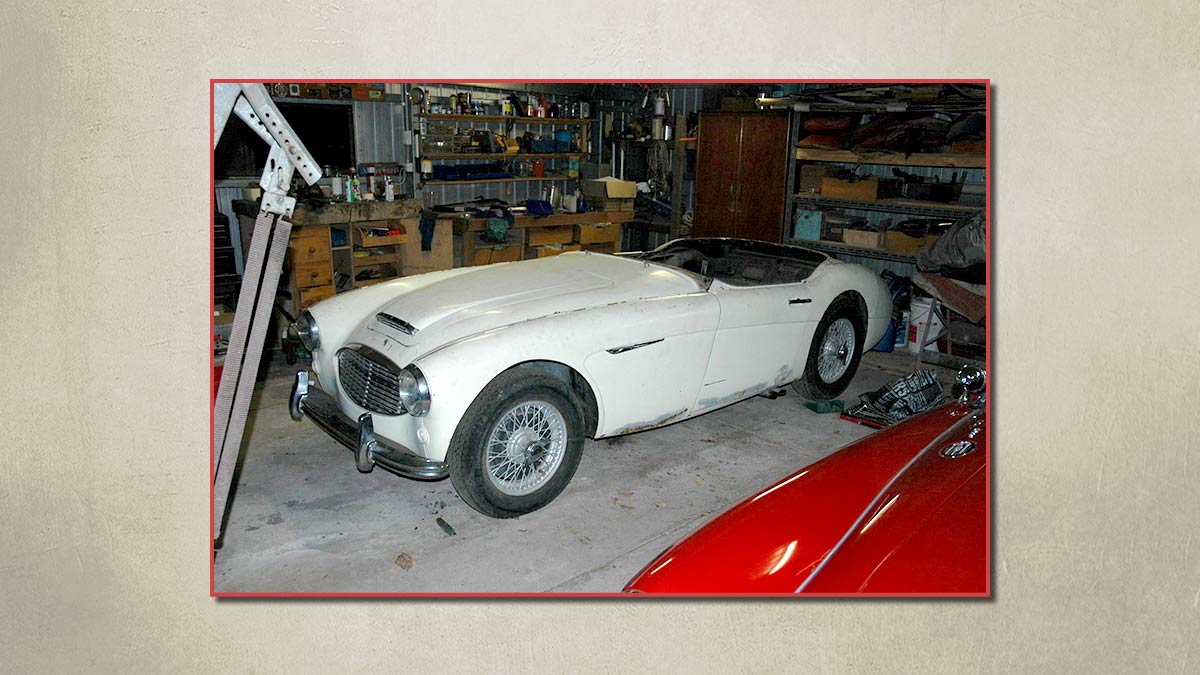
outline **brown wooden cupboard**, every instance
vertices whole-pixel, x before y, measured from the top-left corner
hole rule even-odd
[[[794,161],[791,140],[790,112],[701,112],[697,156],[695,211],[693,232],[696,237],[734,237],[774,242],[783,242],[788,198],[789,166]]]

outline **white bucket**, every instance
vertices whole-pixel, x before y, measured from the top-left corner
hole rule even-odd
[[[908,350],[915,354],[919,352],[918,342],[922,339],[932,340],[942,332],[943,326],[936,312],[930,316],[931,298],[913,297],[910,304],[910,316],[908,330]],[[935,340],[924,348],[928,351],[940,351]]]

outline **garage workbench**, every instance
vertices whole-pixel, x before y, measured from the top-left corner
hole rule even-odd
[[[286,267],[293,309],[298,312],[337,293],[400,277],[466,266],[544,257],[572,250],[615,252],[620,249],[621,224],[633,220],[633,212],[598,212],[541,216],[517,216],[505,243],[484,242],[480,235],[486,227],[486,219],[468,218],[463,214],[438,214],[429,251],[421,251],[419,208],[413,199],[390,202],[332,203],[317,207],[298,204],[294,211]],[[240,223],[243,250],[247,250],[259,206],[256,200],[236,200],[232,203]],[[374,229],[401,230],[402,234],[383,237],[368,236]],[[363,269],[379,269],[379,275],[365,279],[356,279]],[[332,229],[344,232],[344,244],[334,247]],[[457,240],[460,255],[454,254]]]
[[[452,223],[437,222],[429,251],[422,251],[419,229],[419,208],[414,200],[400,200],[392,202],[331,203],[317,207],[297,204],[291,220],[293,224],[285,267],[294,308],[298,312],[337,293],[385,281],[391,278],[453,268]],[[239,219],[243,247],[248,247],[259,202],[248,200],[234,200],[233,207]],[[401,230],[399,235],[371,236],[376,230]],[[377,270],[377,275],[362,279],[356,278],[365,270]],[[339,231],[340,245],[333,246],[333,230]]]
[[[633,220],[633,211],[606,211],[608,212],[566,213],[544,216],[516,216],[509,232],[509,240],[503,243],[484,242],[480,235],[486,228],[486,219],[478,218],[469,219],[453,214],[445,214],[454,221],[454,237],[461,242],[461,266],[469,266],[550,256],[573,250],[589,250],[608,253],[619,252],[621,239],[621,224]]]

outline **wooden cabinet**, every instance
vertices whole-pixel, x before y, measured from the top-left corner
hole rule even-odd
[[[792,153],[790,114],[786,112],[719,112],[701,112],[697,156],[694,237],[734,237],[774,242],[783,241],[788,192],[788,179]]]

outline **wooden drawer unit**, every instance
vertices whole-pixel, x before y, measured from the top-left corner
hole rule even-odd
[[[535,227],[527,228],[528,236],[528,245],[533,246],[539,246],[557,244],[570,244],[573,239],[573,229],[569,226],[556,226],[552,227]]]
[[[513,243],[513,244],[491,245],[475,249],[473,264],[477,266],[503,262],[515,262],[523,259],[524,247],[521,243]]]
[[[578,235],[577,242],[581,244],[604,243],[614,243],[620,241],[621,227],[620,223],[606,223],[604,224],[593,224],[577,225]]]
[[[303,264],[308,262],[325,261],[330,259],[331,253],[330,228],[322,226],[293,228],[289,244],[289,246],[294,264]]]
[[[291,256],[295,265],[318,262],[328,262],[331,257],[331,249],[327,232],[325,238],[315,237],[307,237],[299,239],[293,239],[289,244]]]
[[[299,300],[299,310],[302,311],[320,301],[335,295],[335,287],[331,285],[302,289],[298,290]]]
[[[332,268],[328,261],[293,265],[293,271],[296,286],[301,289],[332,284]]]

